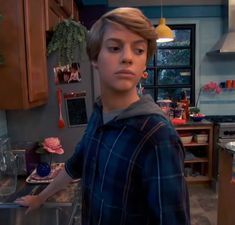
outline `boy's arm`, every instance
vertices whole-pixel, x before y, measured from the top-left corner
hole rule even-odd
[[[15,200],[15,204],[16,203],[20,205],[28,207],[28,208],[25,213],[27,213],[26,214],[32,210],[39,208],[49,197],[53,195],[60,190],[67,186],[73,179],[69,176],[65,170],[66,169],[62,169],[62,170],[55,178],[42,192],[37,195],[29,195],[21,197]]]
[[[150,155],[146,159],[144,170],[144,184],[148,205],[150,212],[151,217],[156,224],[173,225],[189,225],[190,223],[189,203],[187,185],[184,178],[183,169],[183,150],[180,143],[177,143],[177,138],[172,138],[171,140],[166,137],[164,141],[161,142],[161,144],[157,145]]]

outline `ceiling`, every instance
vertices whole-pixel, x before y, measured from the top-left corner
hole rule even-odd
[[[135,7],[142,6],[156,6],[161,5],[161,0],[115,0],[77,0],[83,5],[89,6],[96,5],[105,5],[109,7],[129,6],[137,6]],[[175,5],[185,5],[183,6],[190,5],[222,5],[225,0],[199,0],[195,1],[189,0],[162,0],[162,4],[165,5]]]

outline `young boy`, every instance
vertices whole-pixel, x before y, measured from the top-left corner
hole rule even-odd
[[[154,102],[151,97],[147,95],[139,98],[136,87],[146,68],[147,60],[151,58],[156,49],[156,33],[150,22],[137,8],[117,8],[103,15],[93,26],[89,34],[87,46],[88,54],[94,68],[98,70],[101,87],[101,97],[96,103],[85,133],[71,158],[65,163],[65,168],[48,187],[37,196],[26,196],[16,201],[20,204],[28,207],[27,212],[38,207],[50,196],[67,184],[73,179],[82,177],[82,187],[83,191],[82,202],[82,225],[89,225],[168,225],[190,225],[188,194],[183,172],[184,149],[175,130],[167,119],[163,116],[162,112]]]

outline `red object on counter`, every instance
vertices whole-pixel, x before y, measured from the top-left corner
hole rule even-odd
[[[182,125],[186,123],[186,121],[187,120],[178,118],[174,118],[172,119],[171,120],[172,124],[175,125]]]

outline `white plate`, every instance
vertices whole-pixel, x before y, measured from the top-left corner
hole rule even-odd
[[[36,172],[36,168],[27,178],[26,181],[27,183],[36,184],[50,183],[64,166],[64,163],[54,163],[56,164],[52,164],[52,168],[50,174],[48,176],[44,177],[39,177]]]
[[[235,153],[235,142],[229,142],[225,144],[225,148]]]

